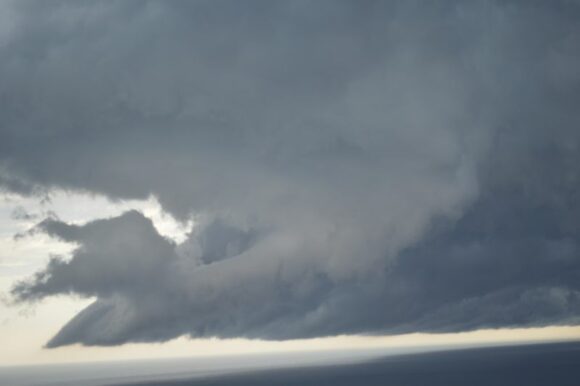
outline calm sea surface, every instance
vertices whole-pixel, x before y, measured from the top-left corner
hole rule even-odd
[[[176,360],[142,362],[120,362],[109,364],[0,368],[0,386],[66,386],[70,385],[87,386],[104,385],[127,386],[189,386],[202,385],[227,386],[274,385],[391,386],[501,386],[531,386],[538,385],[561,386],[580,386],[580,343],[554,343],[544,344],[462,349],[443,351],[381,354],[377,352],[300,354]]]

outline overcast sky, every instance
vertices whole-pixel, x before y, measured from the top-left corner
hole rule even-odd
[[[252,338],[278,341],[354,334],[453,333],[483,329],[577,325],[580,321],[580,94],[580,3],[573,1],[236,1],[1,1],[0,6],[0,187],[3,195],[2,242],[27,247],[27,253],[2,252],[3,297],[14,307],[45,306],[55,299],[82,299],[83,308],[38,346],[116,346],[128,343],[169,341],[176,338]],[[26,253],[36,262],[21,269]]]

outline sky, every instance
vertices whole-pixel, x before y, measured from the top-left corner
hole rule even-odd
[[[485,342],[509,339],[579,339],[580,305],[580,199],[580,136],[577,103],[580,97],[580,3],[573,1],[368,2],[348,1],[130,1],[0,1],[0,202],[2,321],[0,332],[23,361],[59,361],[77,352],[77,358],[128,357],[144,351],[153,356],[315,347],[322,339],[328,347],[388,344],[399,334],[410,342],[454,342],[457,337]]]

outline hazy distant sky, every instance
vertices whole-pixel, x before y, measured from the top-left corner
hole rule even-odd
[[[54,305],[54,316],[63,327],[37,346],[118,346],[126,343],[165,342],[179,337],[286,340],[357,334],[450,333],[495,328],[576,326],[580,320],[580,2],[574,1],[225,1],[4,1],[0,2],[0,187],[2,194],[0,277],[5,297],[17,310]],[[33,334],[39,330],[16,312],[1,323]]]

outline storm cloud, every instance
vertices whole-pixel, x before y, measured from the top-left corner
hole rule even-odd
[[[580,4],[570,1],[381,2],[377,1],[221,1],[5,2],[1,5],[11,20],[0,32],[0,187],[28,196],[60,189],[106,195],[112,199],[157,198],[164,209],[178,220],[196,222],[186,241],[179,244],[160,235],[149,220],[137,211],[80,225],[47,218],[34,229],[78,245],[70,257],[53,257],[45,269],[12,288],[17,301],[35,301],[51,295],[72,294],[97,298],[47,344],[51,347],[69,344],[110,345],[139,341],[164,341],[181,335],[285,339],[343,334],[465,330],[481,328],[578,323],[580,314],[579,207],[580,117],[576,111],[580,96]]]

